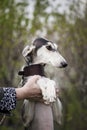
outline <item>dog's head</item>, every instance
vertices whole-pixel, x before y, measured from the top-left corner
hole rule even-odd
[[[60,54],[57,49],[57,45],[51,41],[48,40],[43,38],[38,38],[34,40],[32,45],[31,46],[27,45],[24,49],[22,53],[26,61],[31,64],[50,64],[56,67],[63,68],[61,67],[65,67],[67,66],[67,62],[66,61]]]

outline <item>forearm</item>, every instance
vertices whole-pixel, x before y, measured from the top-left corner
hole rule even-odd
[[[15,109],[17,100],[26,99],[32,98],[32,99],[36,97],[36,98],[40,98],[40,100],[42,96],[41,91],[39,87],[36,82],[37,82],[37,80],[41,77],[39,76],[33,76],[32,78],[28,80],[24,86],[20,88],[11,88],[13,87],[9,88],[0,88],[0,110],[1,112],[10,111],[13,109]]]
[[[6,113],[4,112],[8,112],[12,110],[13,109],[15,109],[16,105],[16,93],[15,88],[2,88],[3,90],[3,96],[0,101],[0,111]]]
[[[3,92],[3,95],[0,101],[0,112],[7,113],[14,109],[15,109],[17,100],[21,100],[26,98],[30,99],[29,98],[35,101],[35,99],[38,99],[38,102],[42,96],[41,93],[41,92],[39,88],[28,88],[28,90],[23,87],[21,88],[3,88],[2,93],[1,91],[1,95]]]
[[[15,89],[16,93],[17,100],[25,99],[29,98],[27,99],[32,98],[38,98],[42,97],[41,90],[38,88],[34,88],[32,87],[28,88],[28,90],[23,87],[19,88],[17,88]]]

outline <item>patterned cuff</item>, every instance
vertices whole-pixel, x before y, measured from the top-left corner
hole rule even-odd
[[[12,111],[10,110],[15,109],[16,105],[16,93],[15,88],[3,88],[4,92],[4,97],[1,99],[0,104],[0,110],[3,111]]]
[[[3,88],[0,88],[0,101],[2,99],[4,95],[4,91]]]

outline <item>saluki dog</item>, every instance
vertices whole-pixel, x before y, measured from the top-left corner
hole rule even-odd
[[[41,77],[37,82],[38,85],[39,83],[40,89],[41,89],[44,102],[45,103],[37,102],[25,99],[23,104],[22,111],[22,118],[25,128],[25,130],[46,130],[54,130],[53,121],[54,119],[57,123],[61,123],[62,111],[62,107],[61,102],[57,96],[56,93],[56,85],[55,81],[49,78],[48,79],[44,73],[44,69],[45,65],[50,64],[55,67],[60,68],[66,67],[67,66],[67,62],[66,61],[60,54],[57,49],[57,44],[53,43],[53,42],[43,38],[38,38],[33,41],[32,45],[27,45],[23,50],[22,54],[25,59],[26,63],[27,67],[26,65],[20,72],[19,70],[19,75],[22,75],[22,85],[26,82],[27,78],[28,78],[36,74],[42,75],[41,76]]]

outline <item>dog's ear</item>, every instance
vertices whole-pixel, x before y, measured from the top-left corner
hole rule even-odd
[[[23,49],[22,53],[23,57],[26,57],[30,55],[35,48],[35,46],[34,45],[30,46],[28,45]]]
[[[58,46],[55,42],[54,44],[55,50],[59,49],[58,48]]]
[[[28,45],[23,49],[22,54],[25,59],[26,63],[29,64],[33,61],[33,53],[35,49],[35,46],[34,45],[30,46]]]

